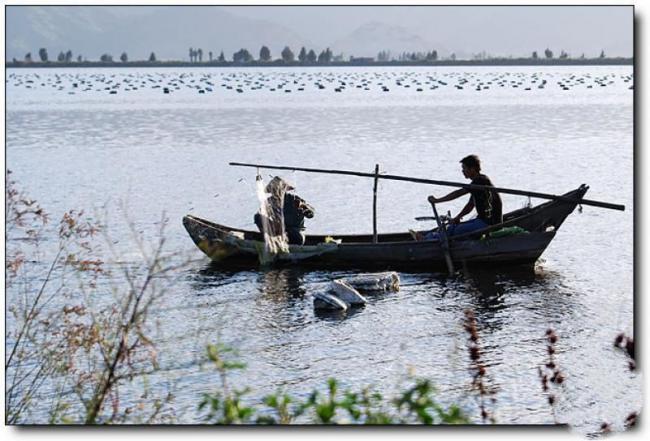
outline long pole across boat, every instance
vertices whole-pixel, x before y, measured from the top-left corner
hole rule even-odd
[[[425,184],[464,188],[469,190],[476,189],[488,189],[496,191],[500,193],[527,196],[537,198],[569,202],[609,209],[624,211],[626,206],[622,205],[593,200],[583,199],[578,199],[562,196],[543,193],[498,187],[493,187],[448,181],[434,180],[398,175],[377,175],[374,173],[368,173],[344,170],[336,170],[312,168],[288,166],[283,166],[230,162],[229,165],[234,166],[249,167],[280,170],[299,171],[314,173],[334,174],[402,181]]]

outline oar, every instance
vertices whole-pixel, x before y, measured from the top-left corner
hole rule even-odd
[[[449,243],[445,226],[442,223],[438,215],[435,203],[431,203],[436,221],[438,226],[438,233],[440,240],[441,247],[444,253],[447,266],[449,271],[449,275],[451,276],[455,273],[453,263],[451,256],[449,247]]]
[[[310,172],[315,173],[334,174],[374,178],[401,181],[464,188],[469,190],[476,189],[488,189],[501,193],[528,196],[543,199],[556,200],[617,210],[624,211],[625,207],[624,205],[585,199],[577,199],[568,197],[536,192],[505,188],[461,183],[449,181],[434,180],[397,175],[376,175],[373,173],[368,173],[344,170],[333,170],[312,168],[253,164],[231,162],[228,164],[232,166],[253,167],[271,169]]]

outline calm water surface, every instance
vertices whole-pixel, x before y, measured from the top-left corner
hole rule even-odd
[[[158,69],[7,70],[6,161],[20,185],[57,219],[68,209],[110,210],[123,202],[138,230],[153,238],[163,210],[170,218],[168,250],[183,251],[196,260],[154,311],[162,374],[153,377],[161,386],[176,381],[176,409],[180,422],[195,423],[201,394],[215,389],[216,374],[199,366],[207,343],[219,341],[238,348],[249,368],[233,377],[236,383],[253,387],[252,399],[284,387],[301,396],[333,377],[352,389],[371,384],[388,393],[397,390],[409,373],[430,378],[438,387],[442,403],[457,403],[479,422],[478,400],[472,389],[462,312],[469,307],[476,312],[490,384],[498,389],[493,410],[498,423],[552,424],[555,419],[542,393],[536,367],[546,362],[545,330],[552,326],[560,336],[557,359],[567,376],[556,411],[557,419],[591,433],[605,420],[619,428],[630,411],[641,408],[640,379],[627,371],[626,358],[611,347],[618,332],[633,333],[633,88],[631,67],[473,68]],[[458,160],[469,153],[478,153],[495,185],[558,194],[588,183],[588,198],[626,204],[625,213],[588,207],[570,216],[534,271],[472,272],[450,279],[434,273],[401,273],[402,291],[371,298],[366,308],[341,316],[321,316],[312,309],[312,296],[331,279],[359,273],[290,269],[227,271],[211,265],[192,244],[180,222],[187,212],[236,227],[253,228],[252,216],[257,208],[253,170],[227,166],[232,161],[372,171],[376,162],[388,173],[462,182]],[[317,216],[307,223],[310,231],[329,234],[364,233],[372,231],[372,181],[355,178],[286,173],[301,195],[316,207]],[[451,189],[382,181],[378,201],[380,233],[427,226],[412,219],[429,213],[426,195],[443,195]],[[526,204],[525,198],[503,195],[506,212]],[[113,235],[127,235],[119,215],[114,215]],[[444,210],[459,211],[465,199],[445,204]]]

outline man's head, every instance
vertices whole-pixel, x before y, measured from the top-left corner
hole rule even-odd
[[[462,171],[464,176],[469,179],[472,179],[480,174],[481,166],[479,157],[476,155],[470,155],[463,158],[460,162],[462,165]]]

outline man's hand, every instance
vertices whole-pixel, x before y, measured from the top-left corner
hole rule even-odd
[[[427,199],[430,204],[433,204],[438,202],[438,199],[437,199],[432,195],[427,197],[429,198]]]

